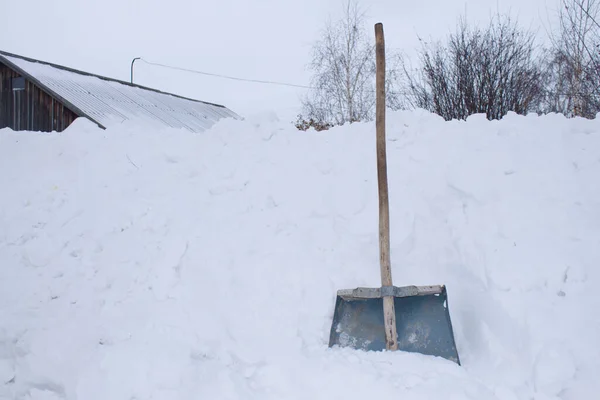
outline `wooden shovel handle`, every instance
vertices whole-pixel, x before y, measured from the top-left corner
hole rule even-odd
[[[376,23],[375,27],[376,43],[376,143],[379,201],[379,240],[381,276],[382,286],[392,286],[392,281],[390,255],[389,199],[388,192],[387,174],[385,120],[386,107],[385,102],[385,43],[382,23]],[[384,296],[383,301],[383,307],[386,338],[386,349],[391,350],[398,350],[395,314],[394,296]]]

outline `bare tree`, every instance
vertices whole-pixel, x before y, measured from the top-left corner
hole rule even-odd
[[[600,0],[561,0],[561,6],[558,16],[558,33],[551,36],[552,48],[547,65],[547,71],[549,82],[549,88],[545,106],[547,111],[558,112],[568,116],[579,116],[593,118],[600,109],[600,26],[598,22],[600,15]]]
[[[488,119],[499,119],[509,111],[524,114],[538,109],[544,93],[543,88],[542,72],[535,55],[534,34],[522,30],[509,18],[498,15],[496,19],[492,18],[486,29],[470,28],[464,19],[460,18],[456,32],[450,35],[445,45],[438,43],[433,44],[422,41],[422,47],[419,54],[420,68],[416,71],[410,71],[405,64],[404,73],[407,95],[405,99],[407,106],[423,108],[439,114],[447,120],[454,119],[464,119],[473,113],[485,113]]]
[[[349,0],[345,7],[343,18],[334,23],[328,21],[322,34],[322,38],[313,47],[312,61],[309,66],[315,72],[311,83],[315,89],[303,100],[303,108],[308,118],[312,118],[318,121],[325,121],[338,125],[372,118],[373,106],[375,100],[372,83],[375,66],[374,46],[367,38],[364,27],[364,14],[353,1]]]
[[[342,18],[335,22],[328,21],[322,33],[321,39],[314,44],[309,68],[314,72],[311,84],[313,88],[303,100],[303,115],[299,116],[296,126],[304,130],[312,126],[319,130],[334,125],[342,125],[347,122],[365,121],[374,119],[375,95],[375,75],[376,69],[374,33],[365,29],[365,15],[354,0],[347,0]],[[393,67],[394,55],[390,53],[391,66],[387,68],[386,88],[388,93],[388,106],[393,109],[398,103],[394,90],[396,79],[396,71]]]

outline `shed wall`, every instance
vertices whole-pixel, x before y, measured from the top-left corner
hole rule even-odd
[[[19,81],[15,81],[14,78],[20,78],[21,74],[0,62],[0,129],[8,127],[16,131],[22,130],[50,132],[55,131],[60,132],[67,128],[78,116],[59,101],[24,77],[23,86],[19,88]]]

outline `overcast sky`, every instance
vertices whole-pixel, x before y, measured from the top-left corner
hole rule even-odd
[[[311,48],[328,17],[335,19],[341,16],[344,0],[312,0],[290,1],[262,0],[144,0],[0,0],[3,17],[0,26],[0,49],[6,51],[124,80],[129,81],[131,59],[141,56],[149,61],[202,71],[251,79],[281,81],[308,86],[311,74],[306,68]],[[546,40],[545,27],[559,5],[559,0],[365,0],[358,4],[368,12],[367,32],[373,35],[373,23],[383,22],[387,48],[412,52],[417,46],[417,35],[442,39],[454,26],[459,15],[466,13],[469,20],[475,23],[486,22],[491,14],[498,11],[516,16],[522,25],[538,30],[539,40]],[[198,99],[222,104],[245,116],[260,112],[273,110],[283,118],[292,119],[298,111],[299,97],[306,90],[287,87],[235,81],[177,71],[149,65],[138,61],[135,65],[135,83]]]

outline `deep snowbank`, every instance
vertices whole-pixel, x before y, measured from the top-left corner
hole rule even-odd
[[[546,400],[591,398],[600,391],[600,303],[599,288],[600,225],[600,120],[567,120],[561,116],[525,117],[513,115],[492,123],[477,115],[464,122],[447,122],[427,113],[388,113],[388,169],[390,186],[393,278],[396,285],[446,283],[462,368],[444,360],[404,353],[384,354],[326,348],[336,289],[379,285],[374,124],[355,124],[320,133],[298,131],[269,114],[245,121],[223,121],[202,136],[182,131],[147,131],[132,126],[103,132],[80,120],[63,134],[0,132],[0,397],[11,399],[309,399],[354,398]]]

